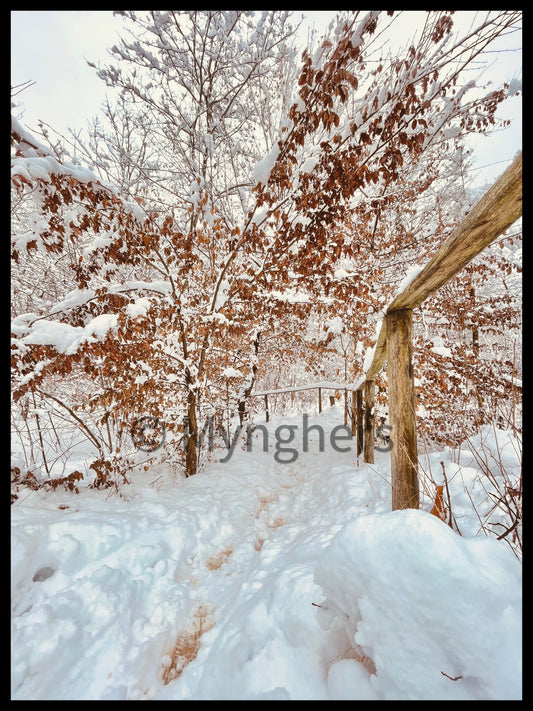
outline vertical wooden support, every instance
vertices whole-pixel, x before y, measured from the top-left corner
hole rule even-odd
[[[374,463],[374,450],[375,446],[374,437],[374,420],[375,388],[373,380],[366,380],[364,387],[365,416],[364,419],[364,463]]]
[[[269,395],[265,394],[264,399],[265,404],[266,422],[269,422],[269,411],[268,400],[268,396]]]
[[[320,387],[318,389],[318,410],[320,414],[322,411],[322,391]]]
[[[356,391],[356,402],[357,424],[357,456],[359,456],[363,450],[363,433],[364,429],[363,420],[363,394],[361,390]]]
[[[389,420],[391,427],[391,437],[393,444],[391,451],[392,495],[392,510],[411,508],[419,508],[418,463],[416,435],[416,426],[413,371],[412,364],[412,312],[409,308],[392,311],[386,315],[387,359],[389,399]]]
[[[351,419],[351,431],[352,437],[355,437],[357,432],[356,427],[356,421],[357,423],[356,414],[356,392],[354,389],[352,392]]]

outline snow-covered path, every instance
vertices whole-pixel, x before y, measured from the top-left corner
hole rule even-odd
[[[259,438],[250,453],[241,447],[225,465],[213,459],[205,471],[190,479],[157,478],[157,471],[136,473],[120,497],[84,488],[79,494],[34,492],[12,506],[12,699],[36,699],[482,699],[521,698],[521,567],[505,542],[457,535],[437,518],[423,511],[390,512],[389,454],[377,454],[375,465],[356,465],[353,451],[342,453],[329,448],[328,431],[340,422],[335,409],[315,419],[327,431],[323,453],[311,439],[308,453],[301,451],[301,418],[282,420],[296,426],[297,459],[289,464],[275,461],[273,454],[274,423],[269,425],[270,451],[262,452]],[[464,464],[459,472],[463,480],[476,474]],[[456,515],[461,516],[461,492],[458,485]],[[462,525],[468,530],[469,514],[464,507]]]

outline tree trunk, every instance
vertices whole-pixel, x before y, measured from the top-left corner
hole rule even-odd
[[[357,425],[357,456],[359,456],[363,450],[363,445],[364,425],[363,394],[361,390],[358,390],[356,394],[356,403]]]
[[[246,414],[246,404],[254,386],[258,366],[257,361],[260,339],[260,332],[257,332],[253,341],[254,357],[251,372],[251,376],[248,384],[245,388],[240,397],[238,404],[238,412],[240,425],[242,428]]]
[[[472,325],[472,345],[475,357],[478,357],[479,353],[479,332],[478,327],[474,322]],[[470,288],[470,296],[472,300],[471,306],[471,310],[474,311],[475,303],[475,288]]]
[[[365,412],[364,437],[364,463],[374,463],[374,413],[375,393],[374,380],[366,380],[364,388]]]
[[[414,385],[412,362],[412,311],[408,308],[387,313],[386,318],[387,354],[389,393],[389,420],[392,428],[391,437],[393,444],[391,452],[392,494],[392,510],[411,508],[419,508],[418,463],[416,435],[416,427]]]
[[[344,426],[347,426],[348,420],[348,399],[347,390],[345,390],[344,393]]]
[[[197,471],[197,439],[198,431],[196,407],[196,398],[193,391],[189,389],[187,400],[187,420],[184,431],[185,441],[185,455],[186,477],[194,475]]]

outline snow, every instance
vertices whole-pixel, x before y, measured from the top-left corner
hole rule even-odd
[[[435,336],[433,339],[433,346],[429,349],[433,352],[446,358],[452,358],[452,352],[450,348],[444,346],[444,342],[443,338],[439,336]]]
[[[397,289],[396,293],[395,298],[403,293],[411,284],[418,275],[423,269],[425,265],[414,265],[408,268],[404,276]]]
[[[363,362],[363,372],[365,373],[368,371],[372,364],[375,353],[376,344],[373,347],[368,349],[365,353],[365,356]]]
[[[85,327],[72,325],[47,319],[40,319],[32,323],[27,334],[20,339],[20,343],[26,345],[42,345],[54,347],[59,353],[72,354],[84,343],[91,340],[105,338],[109,330],[115,328],[119,317],[114,314],[102,314],[88,321]],[[21,318],[14,320],[13,332],[21,332]],[[28,331],[28,326],[23,329]]]
[[[508,96],[513,96],[517,93],[522,91],[522,80],[518,78],[514,77],[509,83],[508,92],[507,90]]]
[[[472,498],[481,504],[481,491],[474,488],[480,476],[473,457],[474,440],[458,459],[451,451],[432,453],[424,457],[424,467],[440,471],[440,459],[445,463],[462,537],[429,512],[432,499],[422,496],[422,510],[390,511],[390,455],[377,452],[375,465],[357,464],[353,446],[347,453],[331,448],[329,435],[342,421],[342,410],[333,407],[308,420],[325,428],[325,444],[321,453],[316,429],[309,431],[309,452],[302,451],[302,416],[278,417],[254,432],[249,452],[242,439],[229,461],[221,463],[225,450],[215,450],[203,471],[186,480],[147,462],[136,452],[137,467],[119,493],[96,491],[80,481],[80,493],[22,490],[12,509],[11,579],[12,601],[12,700],[216,700],[469,699],[504,700],[521,698],[521,565],[506,542],[478,535],[479,522],[462,484],[468,481]],[[519,466],[510,434],[489,429],[482,434],[487,451],[497,449],[511,468]],[[273,457],[276,433],[285,441],[289,425],[299,456],[289,464]],[[79,451],[76,467],[86,471],[87,452]],[[268,448],[262,451],[266,431]]]
[[[138,290],[140,291],[145,290],[157,293],[163,295],[171,293],[172,287],[170,283],[166,281],[153,281],[133,280],[129,280],[122,283],[112,284],[109,288],[109,292],[115,294]]]
[[[213,306],[212,310],[216,311],[224,307],[227,301],[228,296],[231,285],[230,281],[227,279],[223,279],[220,283]]]
[[[272,290],[271,294],[273,298],[279,301],[296,304],[299,303],[310,303],[312,297],[306,292],[294,288],[290,288],[283,291],[277,290]]]
[[[71,309],[84,305],[89,301],[95,297],[95,292],[90,289],[74,289],[60,302],[51,308],[51,313],[54,314],[62,311],[67,312]]]
[[[340,316],[336,316],[326,321],[326,327],[328,332],[336,335],[340,335],[343,332],[344,326],[342,318]]]
[[[253,177],[255,182],[265,185],[267,184],[271,171],[280,153],[280,148],[278,143],[276,143],[265,157],[254,166]]]
[[[134,302],[127,305],[126,310],[127,315],[133,318],[140,316],[145,317],[151,306],[151,301],[146,297],[141,297]]]
[[[89,170],[81,166],[68,163],[61,163],[52,155],[50,150],[38,142],[29,131],[25,130],[19,122],[11,117],[13,130],[17,132],[23,141],[17,147],[22,156],[11,157],[11,177],[20,176],[30,183],[34,180],[43,180],[49,183],[53,174],[64,175],[70,175],[80,182],[95,182],[113,192],[109,185],[101,181]]]
[[[239,370],[232,367],[228,367],[223,370],[223,375],[227,378],[238,378],[242,377],[242,373]]]
[[[349,628],[355,630],[354,639],[374,661],[379,672],[370,683],[381,699],[416,699],[435,700],[504,698],[515,678],[517,659],[513,649],[520,632],[520,581],[517,568],[495,539],[462,539],[436,517],[426,512],[407,510],[360,517],[346,524],[333,540],[317,567],[315,579],[327,596],[324,607],[333,609]],[[463,684],[451,682],[449,677],[462,676]],[[505,649],[508,655],[500,656]]]
[[[352,34],[351,39],[351,43],[354,47],[358,47],[362,44],[364,32],[371,22],[375,20],[380,12],[377,11],[370,11],[363,19],[359,24],[357,30]]]
[[[301,167],[301,173],[311,173],[319,161],[321,157],[318,155],[312,155],[307,157]]]

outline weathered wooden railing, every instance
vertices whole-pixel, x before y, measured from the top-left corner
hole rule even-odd
[[[522,156],[521,151],[512,164],[486,193],[444,243],[437,253],[389,305],[386,309],[375,347],[372,361],[365,374],[354,387],[342,386],[345,391],[351,390],[354,401],[352,412],[357,412],[357,432],[364,428],[364,462],[374,462],[374,380],[387,360],[389,397],[389,422],[393,444],[391,449],[392,509],[419,508],[418,462],[413,368],[412,363],[412,312],[430,295],[441,287],[461,270],[476,256],[499,236],[522,215]]]
[[[254,393],[254,397],[264,397],[265,399],[266,410],[268,411],[268,395],[273,395],[298,392],[317,389],[318,393],[318,408],[320,413],[322,410],[322,403],[321,390],[352,390],[356,389],[353,385],[349,385],[329,382],[320,382],[311,384],[294,386],[266,391],[262,392]]]
[[[387,359],[389,396],[389,423],[394,444],[391,449],[392,509],[415,508],[419,507],[418,466],[414,388],[414,377],[412,365],[412,310],[423,303],[426,298],[452,278],[522,215],[522,154],[520,153],[511,165],[485,194],[463,221],[443,244],[437,253],[416,276],[388,306],[378,337],[372,362],[357,390],[365,390],[365,411],[369,409],[373,400],[374,380]]]
[[[344,423],[347,427],[349,421],[350,423],[352,435],[357,437],[357,455],[361,454],[363,448],[364,434],[364,425],[363,420],[364,416],[363,403],[361,394],[358,390],[358,385],[330,382],[321,382],[253,393],[249,397],[258,398],[264,398],[264,404],[266,417],[266,421],[269,422],[269,402],[268,397],[274,395],[291,393],[291,395],[297,392],[316,390],[318,395],[318,412],[321,413],[323,405],[322,396],[322,390],[330,390],[340,393],[344,393]],[[351,393],[351,404],[348,400],[348,393]]]

